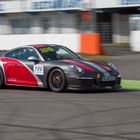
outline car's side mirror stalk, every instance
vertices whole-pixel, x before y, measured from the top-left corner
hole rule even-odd
[[[28,61],[32,61],[36,63],[37,63],[41,60],[39,59],[38,58],[34,56],[30,56],[28,59]]]

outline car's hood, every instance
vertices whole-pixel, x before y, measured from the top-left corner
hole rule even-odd
[[[79,59],[75,59],[73,60],[63,60],[64,62],[68,62],[70,64],[76,65],[86,70],[93,72],[98,71],[96,72],[106,73],[112,70],[111,69],[108,65],[107,65],[102,62],[94,60],[90,61]]]

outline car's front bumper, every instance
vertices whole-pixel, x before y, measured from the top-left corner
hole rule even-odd
[[[109,81],[103,81],[100,79],[95,79],[88,77],[69,77],[68,83],[68,87],[66,88],[71,89],[86,90],[97,90],[112,89],[120,89],[121,87],[121,78],[120,76],[116,76],[115,80]]]

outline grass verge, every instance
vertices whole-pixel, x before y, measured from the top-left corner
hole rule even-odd
[[[133,89],[140,89],[140,80],[122,80],[121,82],[122,88]]]
[[[105,48],[121,48],[119,49],[123,48],[122,49],[126,48],[130,48],[130,45],[126,43],[122,44],[103,44],[102,46]]]
[[[78,56],[79,54],[82,58],[89,59],[95,59],[108,61],[112,61],[112,57],[108,55],[101,55],[89,54],[79,53]]]

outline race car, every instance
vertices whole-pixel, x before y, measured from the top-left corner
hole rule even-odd
[[[117,89],[121,88],[120,84],[121,82],[121,78],[120,74],[116,68],[112,63],[102,61],[92,60],[87,60],[83,59],[68,48],[64,46],[53,44],[34,44],[16,48],[5,52],[0,58],[0,88],[6,85],[22,86],[47,88],[55,92],[60,92],[69,89],[87,90],[100,89]]]

